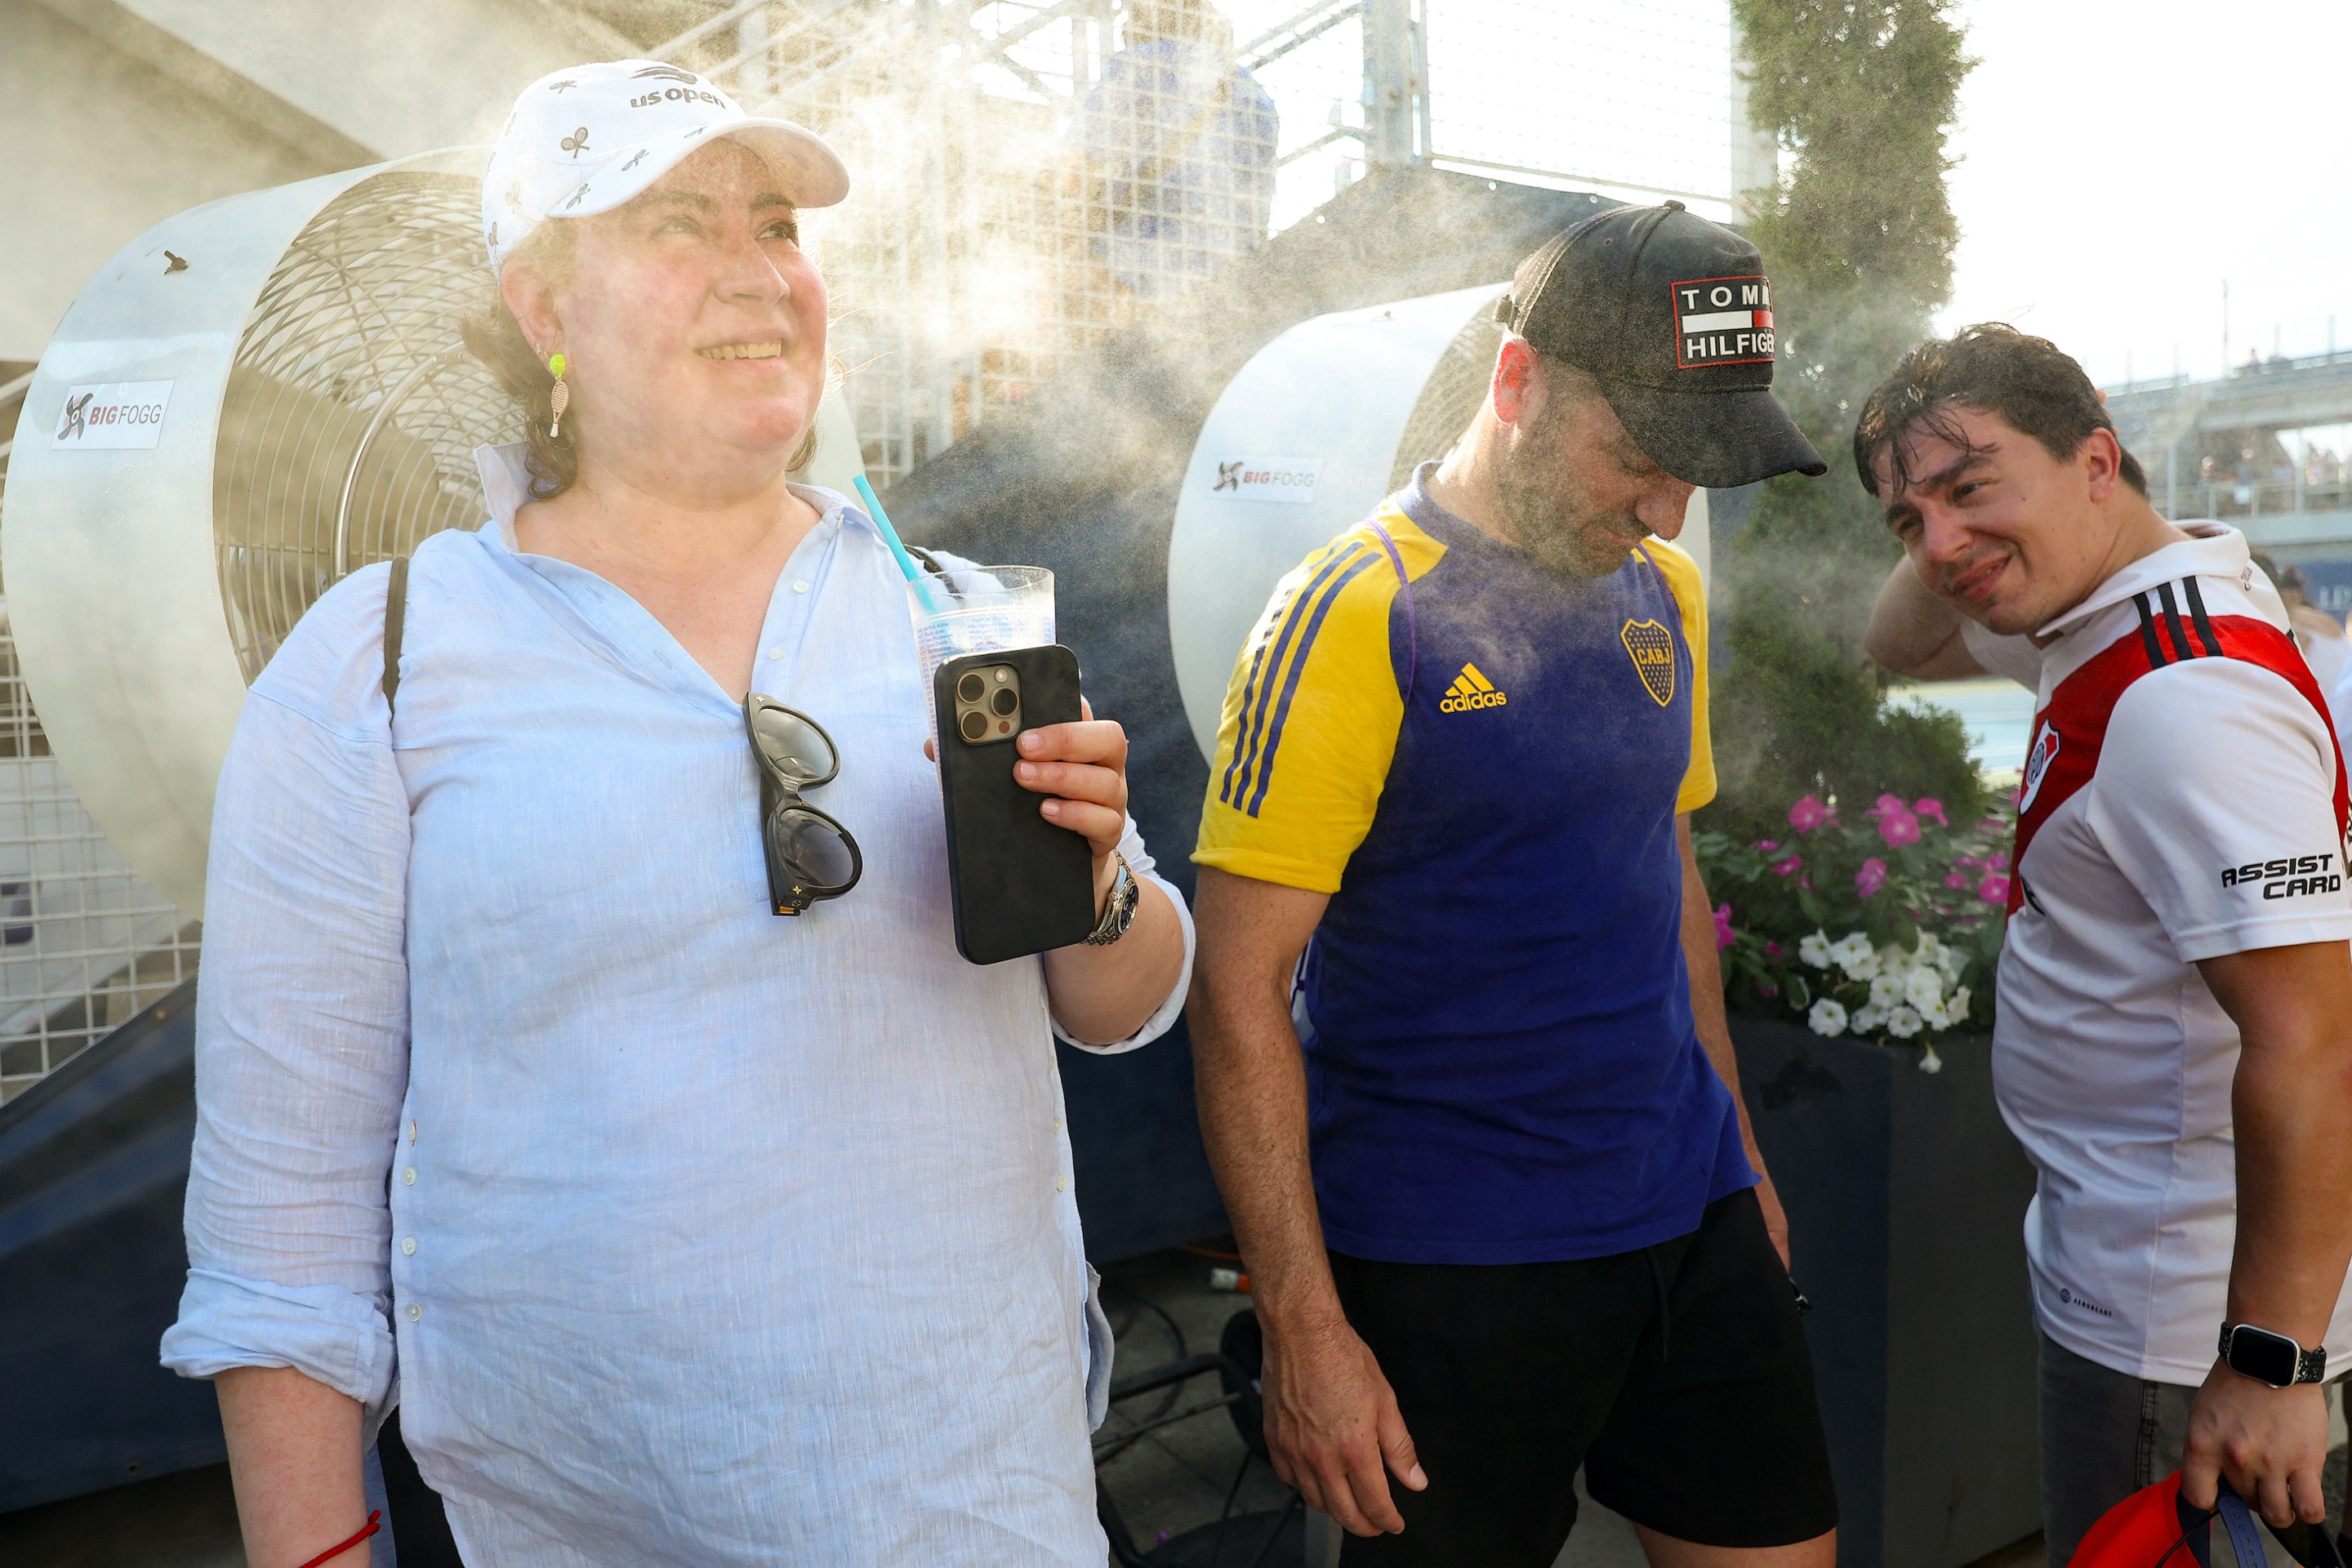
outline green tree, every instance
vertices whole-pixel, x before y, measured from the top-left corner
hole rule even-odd
[[[1831,466],[1818,480],[1788,474],[1769,482],[1723,563],[1725,668],[1713,691],[1722,795],[1709,825],[1742,836],[1771,836],[1790,799],[1813,791],[1865,803],[1883,792],[1936,795],[1958,810],[1976,811],[1982,798],[1958,721],[1884,705],[1880,674],[1859,651],[1870,604],[1897,551],[1853,471],[1850,437],[1858,406],[1906,350],[1928,333],[1931,313],[1948,299],[1957,226],[1945,190],[1946,142],[1969,60],[1949,0],[1730,0],[1740,32],[1752,119],[1781,149],[1781,172],[1773,186],[1753,194],[1751,231],[1772,279],[1780,356],[1775,391]]]

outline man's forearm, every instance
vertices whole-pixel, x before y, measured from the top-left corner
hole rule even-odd
[[[1735,1053],[1730,1038],[1712,913],[1703,879],[1696,868],[1686,816],[1677,820],[1677,834],[1683,858],[1683,903],[1681,929],[1695,1025],[1701,1045],[1731,1094],[1745,1150],[1755,1170],[1762,1175],[1764,1168],[1742,1093]]]
[[[1878,595],[1864,637],[1864,652],[1896,675],[1925,679],[1954,679],[1984,673],[1966,647],[1959,611],[1924,585],[1908,558],[1896,563]]]
[[[2239,1218],[2227,1308],[2229,1318],[2290,1335],[2305,1347],[2323,1342],[2352,1259],[2352,1100],[2344,1065],[2352,1056],[2337,1028],[2326,1029],[2331,1038],[2288,1049],[2270,1041],[2244,1053],[2232,1091]]]
[[[1278,1322],[1310,1321],[1339,1311],[1320,1231],[1309,1167],[1306,1084],[1298,1040],[1283,998],[1257,994],[1219,995],[1215,985],[1197,985],[1192,1016],[1197,1096],[1210,1162],[1251,1276],[1253,1294],[1261,1311]]]

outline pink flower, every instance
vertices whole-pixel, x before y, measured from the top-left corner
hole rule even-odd
[[[1799,870],[1802,865],[1801,857],[1793,854],[1770,865],[1769,868],[1775,874],[1784,877],[1790,876]]]
[[[2010,868],[2011,861],[2008,851],[1994,851],[1983,863],[1990,870],[2005,872]]]
[[[1815,795],[1809,794],[1792,805],[1788,814],[1790,824],[1801,832],[1811,832],[1830,819],[1832,814]]]
[[[1890,813],[1907,813],[1909,809],[1900,797],[1889,793],[1879,796],[1868,815],[1876,817],[1882,817]]]
[[[1920,837],[1919,819],[1898,801],[1894,807],[1879,816],[1878,829],[1885,841],[1893,848],[1917,843]]]
[[[1884,885],[1887,878],[1887,867],[1884,860],[1874,857],[1864,859],[1856,874],[1855,881],[1861,897],[1867,899],[1874,895]]]
[[[1978,896],[1986,902],[2005,905],[2009,899],[2011,884],[2008,876],[1996,873],[1988,875],[1978,887]]]
[[[1914,804],[1914,809],[1918,816],[1933,819],[1939,826],[1949,827],[1944,808],[1940,802],[1931,797],[1921,797]]]
[[[1727,948],[1734,942],[1734,935],[1731,924],[1731,907],[1727,902],[1715,909],[1714,915],[1718,952]]]
[[[1776,942],[1768,942],[1766,945],[1766,952],[1768,956],[1776,958],[1781,955],[1782,950],[1780,945]]]
[[[1780,848],[1779,841],[1769,840],[1758,840],[1753,847],[1758,850],[1769,853],[1776,851]]]
[[[1957,862],[1954,868],[1948,873],[1943,885],[1948,889],[1966,889],[1971,886],[1970,880],[1965,869]]]

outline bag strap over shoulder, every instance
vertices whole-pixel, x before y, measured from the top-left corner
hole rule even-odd
[[[399,667],[403,640],[410,558],[401,555],[392,562],[383,619],[383,663],[382,689],[386,699],[388,713],[395,708],[395,696],[400,679]]]

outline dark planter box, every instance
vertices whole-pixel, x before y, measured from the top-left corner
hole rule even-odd
[[[1957,1568],[2040,1529],[2035,1378],[2037,1343],[2021,1226],[2034,1175],[1995,1108],[1987,1039],[1955,1038],[1941,1050],[1941,1072],[1917,1071],[1921,1050],[1817,1037],[1799,1024],[1735,1016],[1731,1026],[1745,1094],[1759,1144],[1789,1216],[1794,1276],[1814,1306],[1806,1321],[1841,1506],[1840,1568]]]

